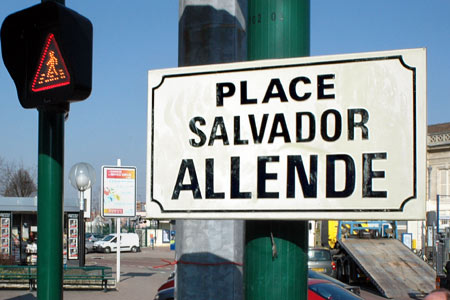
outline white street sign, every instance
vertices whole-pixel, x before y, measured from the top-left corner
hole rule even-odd
[[[412,49],[406,50],[246,62],[149,71],[147,186],[147,216],[154,218],[275,219],[423,219],[425,215],[426,155],[426,49]]]

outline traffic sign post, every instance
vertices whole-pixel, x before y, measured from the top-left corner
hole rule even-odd
[[[63,300],[63,184],[64,162],[64,122],[69,110],[69,103],[86,99],[91,92],[92,72],[92,25],[89,20],[64,6],[64,0],[46,1],[8,16],[4,21],[1,28],[1,38],[2,54],[5,65],[15,83],[20,104],[25,108],[37,108],[39,113],[38,180],[38,250],[37,291],[38,299],[55,300]]]
[[[47,299],[56,300],[63,299],[63,292],[62,288],[63,280],[63,192],[64,158],[64,112],[51,112],[44,110],[39,111],[39,144],[38,167],[38,255],[37,263],[38,265],[37,273],[38,285],[37,287],[38,299]]]
[[[137,174],[136,167],[132,166],[121,166],[121,160],[117,159],[117,166],[102,166],[102,178],[101,187],[102,191],[101,208],[101,213],[102,217],[115,217],[116,219],[117,244],[116,263],[117,267],[116,274],[116,282],[120,283],[120,265],[121,221],[121,217],[136,217],[137,185]]]

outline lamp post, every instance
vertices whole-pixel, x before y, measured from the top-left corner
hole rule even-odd
[[[94,183],[96,178],[94,169],[91,165],[87,163],[82,162],[74,165],[71,169],[69,173],[69,180],[73,187],[77,189],[80,193],[80,209],[78,221],[79,225],[78,236],[79,234],[79,245],[78,249],[79,257],[79,266],[84,266],[85,262],[85,248],[84,211],[85,203],[84,192],[91,187]]]

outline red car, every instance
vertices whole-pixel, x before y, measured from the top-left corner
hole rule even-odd
[[[154,299],[155,300],[174,300],[174,274],[172,274],[165,283],[162,284],[158,290],[157,294]]]
[[[362,298],[334,283],[326,280],[318,279],[308,279],[308,300],[325,300],[323,299],[332,300],[360,300],[364,298]]]
[[[365,300],[344,288],[330,281],[321,279],[308,279],[308,300]],[[174,273],[166,282],[162,284],[158,291],[157,295],[155,296],[154,300],[174,300]]]

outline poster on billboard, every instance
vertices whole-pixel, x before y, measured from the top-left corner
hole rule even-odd
[[[102,217],[136,217],[136,196],[137,192],[136,187],[136,167],[102,166]]]
[[[69,218],[69,225],[68,232],[69,230],[68,238],[68,242],[69,254],[68,259],[71,260],[76,260],[79,258],[78,255],[78,237],[79,239],[78,233],[79,235],[78,229],[79,231],[78,224],[78,215],[76,214],[71,214],[72,217],[75,216],[76,218]]]
[[[1,234],[0,249],[0,253],[4,255],[9,255],[10,251],[10,242],[11,218],[9,213],[2,213],[4,214],[0,214]]]

